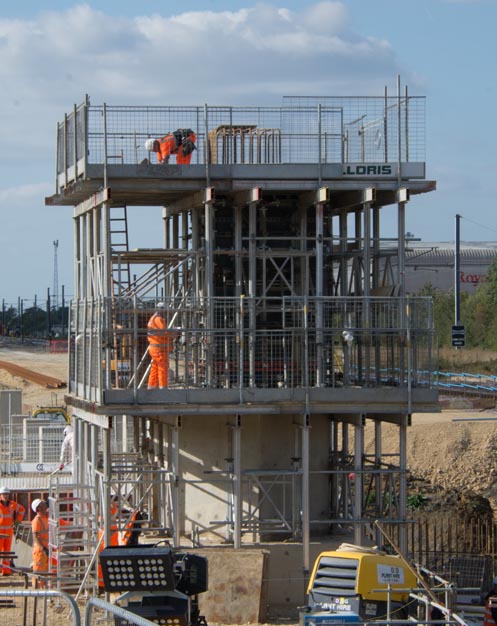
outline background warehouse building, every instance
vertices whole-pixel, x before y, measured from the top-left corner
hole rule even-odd
[[[429,283],[437,290],[445,291],[454,290],[454,270],[455,248],[454,242],[439,242],[435,243],[421,242],[409,242],[406,252],[405,274],[406,288],[407,293],[418,293],[423,287]],[[497,242],[460,242],[460,289],[465,292],[475,293],[478,286],[486,280],[489,267],[497,257]],[[396,268],[396,259],[392,264]]]

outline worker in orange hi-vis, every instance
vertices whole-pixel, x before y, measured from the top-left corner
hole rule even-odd
[[[49,534],[48,511],[48,504],[45,500],[35,499],[31,505],[33,511],[36,515],[32,522],[33,547],[32,552],[32,556],[33,560],[32,565],[33,573],[46,574],[49,572]],[[33,581],[33,586],[40,588],[44,587],[44,581],[35,575]]]
[[[148,383],[148,389],[168,387],[169,363],[169,354],[173,349],[174,345],[174,341],[177,336],[177,332],[168,329],[165,317],[165,303],[159,302],[154,313],[149,320],[147,326],[149,347],[148,351],[152,360]]]
[[[117,523],[117,519],[119,515],[119,510],[117,504],[117,500],[114,496],[111,501],[110,510],[111,523],[110,532],[110,540],[109,547],[115,547],[120,545],[119,536],[119,532]],[[100,553],[106,546],[104,542],[104,529],[100,528],[98,531],[99,549]],[[102,588],[104,587],[103,572],[99,561],[97,568],[98,585]]]
[[[159,139],[147,139],[145,142],[145,150],[157,153],[158,160],[160,164],[168,164],[171,155],[176,155],[176,164],[190,164],[193,152],[196,148],[195,144],[196,138],[196,134],[190,129],[179,129]]]
[[[15,526],[23,520],[25,513],[25,509],[23,506],[11,499],[11,493],[9,489],[5,487],[0,487],[0,553],[7,553],[11,552]],[[10,563],[10,557],[0,558],[1,575],[8,576],[12,574]]]

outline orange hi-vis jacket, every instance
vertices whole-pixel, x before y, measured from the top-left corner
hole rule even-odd
[[[177,332],[173,330],[168,329],[164,318],[157,313],[154,313],[147,323],[149,348],[148,347],[149,354],[152,360],[148,383],[148,388],[154,388],[158,387],[163,388],[168,386],[169,382],[169,354],[174,348],[174,340],[177,336]]]
[[[48,514],[43,516],[38,513],[32,521],[32,529],[33,535],[36,535],[42,546],[35,542],[33,544],[32,557],[33,555],[33,571],[48,571],[48,566],[49,560],[45,550],[48,550],[49,533]]]
[[[0,500],[0,534],[13,536],[14,532],[14,522],[22,522],[25,514],[25,508],[21,505],[13,500],[9,500],[7,505],[4,505]]]
[[[176,164],[189,164],[191,160],[193,149],[186,154],[182,144],[178,145],[177,140],[174,134],[170,133],[159,140],[160,148],[158,155],[159,163],[168,162],[170,155],[176,155]],[[186,139],[190,140],[192,146],[194,146],[196,139],[195,133],[191,132]]]
[[[172,351],[173,347],[171,340],[173,336],[172,332],[167,330],[167,326],[164,318],[157,313],[154,313],[149,320],[147,325],[148,333],[148,341],[151,348],[159,348],[167,350],[168,352]]]

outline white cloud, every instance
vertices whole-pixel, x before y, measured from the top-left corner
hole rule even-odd
[[[338,34],[344,31],[349,26],[349,15],[345,6],[342,2],[324,1],[310,7],[304,12],[303,21],[307,28],[320,33]]]
[[[385,84],[392,83],[399,70],[397,58],[389,42],[352,31],[349,10],[345,2],[325,0],[314,4],[303,3],[302,10],[294,11],[261,3],[239,10],[181,12],[181,2],[176,15],[143,14],[133,17],[110,16],[85,4],[77,4],[63,11],[44,11],[29,19],[0,19],[0,68],[2,151],[0,155],[0,212],[9,216],[8,224],[23,231],[23,247],[41,259],[50,250],[53,238],[61,238],[67,239],[65,249],[69,251],[65,266],[72,268],[70,208],[44,208],[44,197],[54,193],[56,124],[89,94],[92,104],[131,105],[187,105],[218,104],[280,105],[282,95],[380,95]],[[0,251],[0,264],[18,266],[29,263],[14,240],[9,226],[1,237],[6,246]],[[26,290],[32,292],[40,281],[41,262],[30,272]],[[402,71],[405,80],[409,80],[408,72]],[[64,234],[58,231],[63,221]],[[50,261],[45,259],[45,274]]]
[[[154,15],[131,18],[110,18],[103,13],[83,4],[59,13],[47,11],[32,21],[0,20],[0,82],[8,85],[12,100],[21,103],[33,99],[41,104],[46,101],[60,105],[82,100],[85,92],[114,103],[139,102],[153,104],[155,100],[194,104],[217,99],[225,87],[231,92],[234,84],[243,85],[250,91],[250,81],[265,83],[275,93],[279,82],[286,86],[291,78],[295,93],[303,80],[306,86],[313,80],[322,89],[324,75],[329,91],[333,91],[334,82],[349,72],[351,89],[358,94],[362,86],[355,86],[354,69],[359,71],[371,60],[368,69],[378,83],[378,89],[398,72],[396,57],[387,42],[350,32],[348,10],[343,2],[324,1],[295,12],[263,4],[245,10],[189,12],[169,17]]]
[[[45,194],[49,195],[53,190],[52,186],[48,183],[35,183],[33,184],[27,184],[16,187],[12,187],[0,188],[0,209],[5,208],[15,209],[21,206],[25,206],[27,201],[36,201]]]

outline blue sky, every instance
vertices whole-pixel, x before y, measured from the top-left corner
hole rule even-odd
[[[223,104],[280,105],[282,95],[382,95],[386,85],[393,96],[398,74],[411,94],[427,96],[427,177],[437,181],[438,191],[415,198],[408,204],[406,229],[428,242],[454,240],[454,214],[462,213],[461,236],[465,241],[497,241],[497,222],[495,215],[497,168],[495,101],[497,95],[495,25],[497,21],[497,0],[351,0],[314,2],[310,0],[269,0],[262,2],[231,0],[134,1],[112,0],[86,2],[23,0],[1,4],[0,13],[0,125],[2,139],[0,153],[0,210],[3,218],[0,233],[0,298],[13,303],[19,297],[45,299],[47,288],[53,288],[53,241],[58,240],[58,282],[72,295],[73,243],[71,207],[44,207],[44,198],[55,193],[55,124],[89,93],[93,104]],[[160,245],[160,241],[131,241],[131,247]],[[189,32],[187,49],[171,43]],[[388,237],[397,233],[393,219]]]

